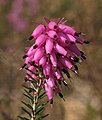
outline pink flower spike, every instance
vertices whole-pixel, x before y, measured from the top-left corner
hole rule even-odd
[[[67,82],[65,80],[65,75],[70,81],[72,77],[69,72],[70,71],[74,72],[75,74],[79,75],[79,72],[77,64],[78,64],[84,60],[86,59],[86,55],[78,48],[77,43],[81,44],[82,45],[89,44],[89,41],[86,40],[86,41],[82,38],[81,37],[82,33],[81,32],[77,32],[73,27],[66,25],[67,20],[63,17],[64,18],[60,18],[53,20],[49,20],[48,18],[44,17],[44,21],[47,23],[33,22],[38,25],[37,26],[32,33],[29,39],[30,40],[34,40],[32,45],[26,49],[25,54],[23,57],[24,63],[24,65],[18,70],[22,70],[24,67],[26,71],[26,74],[25,81],[29,83],[33,83],[34,86],[40,88],[40,87],[44,88],[45,91],[51,104],[53,104],[53,92],[57,93],[62,99],[64,99],[60,89],[59,86],[60,85],[65,84],[63,85],[68,86]]]

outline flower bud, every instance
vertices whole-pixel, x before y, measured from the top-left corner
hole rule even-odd
[[[57,65],[57,59],[54,51],[53,50],[50,56],[50,59],[53,66],[56,67]]]
[[[51,53],[53,49],[53,40],[49,38],[46,40],[45,48],[46,52],[46,54],[51,54]]]
[[[36,39],[35,44],[35,46],[36,44],[38,48],[39,47],[43,44],[45,43],[46,39],[46,35],[42,34]],[[34,48],[34,47],[33,46],[33,48]],[[35,47],[35,49],[36,49],[36,48]]]
[[[63,24],[59,24],[59,27],[64,33],[73,35],[73,37],[76,32],[74,29],[74,28],[71,27]]]
[[[44,33],[45,28],[43,24],[41,24],[37,26],[33,32],[32,35],[34,38],[34,39],[38,37],[42,34],[43,31]]]
[[[61,46],[57,43],[56,43],[54,48],[55,48],[56,51],[61,54],[65,56],[67,55],[67,51]]]
[[[46,62],[46,56],[44,54],[41,59],[39,61],[39,66],[40,64],[43,68],[45,66]]]
[[[52,30],[57,30],[58,26],[57,26],[56,22],[52,21],[50,23],[49,21],[48,27]]]
[[[54,31],[50,30],[48,33],[48,36],[53,39],[57,39],[58,37],[57,33]]]
[[[60,61],[63,65],[69,69],[71,69],[73,66],[71,62],[65,57],[63,58],[61,58]]]
[[[40,60],[43,55],[45,51],[43,47],[41,47],[37,49],[34,55],[33,61],[38,62],[38,60]]]

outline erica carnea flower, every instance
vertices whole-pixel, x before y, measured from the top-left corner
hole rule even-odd
[[[83,52],[78,48],[77,43],[83,45],[84,43],[88,45],[89,41],[86,41],[80,38],[80,37],[83,33],[80,32],[80,33],[75,30],[74,28],[67,25],[66,24],[66,20],[58,18],[58,19],[51,21],[48,18],[44,17],[46,24],[41,23],[37,23],[38,25],[34,30],[29,38],[29,41],[34,41],[34,44],[26,49],[26,54],[22,57],[25,59],[24,64],[21,69],[25,67],[26,69],[26,73],[25,80],[30,81],[36,80],[36,81],[41,77],[38,72],[41,70],[43,75],[43,80],[41,84],[42,86],[45,90],[49,100],[50,100],[51,105],[53,102],[53,92],[57,93],[62,99],[63,97],[60,87],[60,84],[65,84],[63,85],[67,86],[67,83],[63,75],[64,72],[69,79],[71,78],[69,71],[71,71],[75,73],[76,74],[78,74],[78,69],[77,65],[80,61],[81,62],[86,59],[84,52]],[[32,87],[31,84],[30,87]]]

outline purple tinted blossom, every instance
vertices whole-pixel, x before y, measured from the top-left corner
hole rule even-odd
[[[0,3],[3,3],[1,4],[6,5],[8,2],[8,0],[1,0]]]
[[[44,76],[42,84],[42,86],[45,90],[49,100],[50,100],[51,105],[53,102],[53,92],[54,92],[60,96],[62,99],[63,97],[59,86],[58,83],[60,84],[63,83],[66,87],[67,85],[67,83],[64,78],[63,74],[64,72],[69,79],[71,78],[69,71],[71,71],[75,73],[76,74],[78,74],[78,68],[76,64],[86,59],[85,54],[77,47],[77,43],[81,44],[82,45],[89,42],[87,42],[80,38],[80,32],[79,34],[76,30],[69,26],[65,25],[66,21],[67,20],[63,21],[65,19],[58,19],[54,21],[50,21],[49,19],[44,17],[44,21],[45,20],[47,24],[46,26],[43,24],[42,23],[35,28],[29,39],[30,40],[34,40],[34,44],[30,47],[28,49],[23,57],[25,60],[23,67],[21,69],[25,67],[26,65],[27,76],[26,74],[26,79],[30,80],[37,79],[35,80],[39,79],[39,76],[32,73],[33,72],[37,72],[35,71],[39,68],[42,68],[42,73]],[[28,70],[29,68],[29,72]]]
[[[28,6],[28,15],[33,16],[31,15],[35,15],[38,9],[38,0],[25,0]]]
[[[25,2],[27,3],[28,10],[27,11],[28,15],[35,15],[35,12],[36,14],[38,7],[37,9],[38,3],[38,1],[36,0],[24,0],[26,1],[23,0],[14,0],[12,4],[12,6],[10,11],[7,17],[8,17],[8,19],[11,24],[14,28],[15,29],[19,32],[24,31],[28,26],[29,25],[27,20],[21,17],[21,16],[24,11],[23,12],[24,8]]]

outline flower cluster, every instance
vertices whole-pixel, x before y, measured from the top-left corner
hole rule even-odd
[[[69,79],[71,78],[69,71],[71,71],[75,73],[76,74],[78,74],[78,70],[77,63],[79,63],[86,59],[85,55],[82,51],[81,52],[77,46],[77,42],[78,43],[82,45],[85,43],[86,44],[90,43],[88,42],[90,41],[86,41],[80,38],[80,36],[84,33],[79,33],[73,28],[65,24],[68,21],[63,18],[59,18],[53,21],[50,21],[48,18],[44,17],[46,24],[44,24],[36,22],[38,25],[34,30],[29,38],[29,41],[33,40],[34,42],[34,44],[26,49],[26,53],[23,57],[25,60],[24,64],[21,69],[25,67],[26,69],[26,74],[27,72],[25,79],[29,81],[32,81],[34,78],[36,81],[38,80],[40,76],[37,75],[38,68],[42,68],[42,72],[44,76],[42,83],[42,86],[45,90],[49,100],[50,100],[51,105],[53,102],[53,92],[57,93],[62,99],[63,97],[59,85],[63,83],[66,87],[67,85],[67,83],[64,78],[63,74],[64,72]]]

